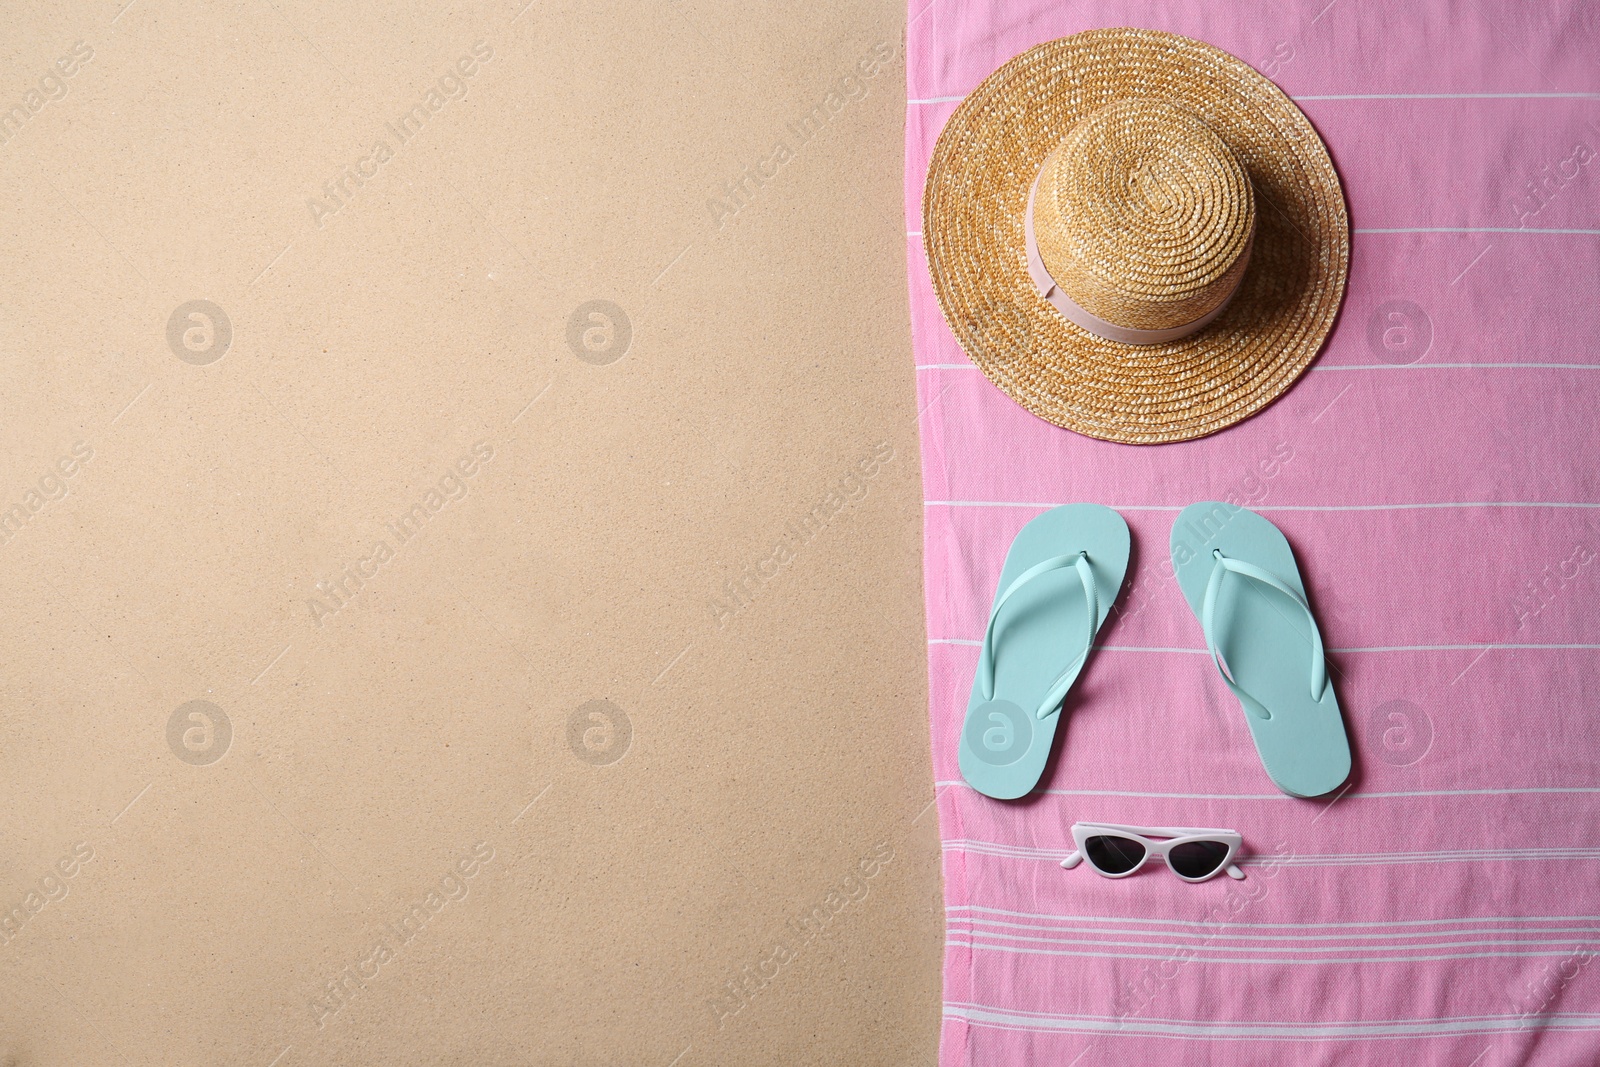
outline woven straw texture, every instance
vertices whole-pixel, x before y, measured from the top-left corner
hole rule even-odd
[[[1254,209],[1252,189],[1243,168],[1223,141],[1195,115],[1175,105],[1137,97],[1109,105],[1080,122],[1044,163],[1033,209],[1040,256],[1053,278],[1079,306],[1120,327],[1155,330],[1183,326],[1213,310],[1233,291],[1247,263]]]
[[[1137,444],[1173,443],[1213,433],[1255,413],[1286,390],[1314,358],[1337,315],[1348,271],[1349,224],[1338,176],[1313,126],[1281,91],[1238,59],[1199,41],[1160,31],[1120,28],[1084,32],[1033,48],[1000,67],[963,101],[939,135],[922,199],[924,243],[941,311],[965,350],[987,377],[1026,409],[1055,424],[1100,439]],[[1035,210],[1041,257],[1074,300],[1107,320],[1145,329],[1191,321],[1232,286],[1233,253],[1253,210],[1255,234],[1248,267],[1234,299],[1216,321],[1190,337],[1162,345],[1134,346],[1101,339],[1067,321],[1036,291],[1028,274],[1023,229],[1029,191],[1041,167],[1060,145],[1039,192],[1052,206]],[[1141,218],[1156,220],[1164,197],[1189,206],[1202,238],[1175,244],[1170,224],[1117,236],[1113,221],[1093,214],[1140,201]],[[1096,179],[1083,165],[1114,155],[1125,187],[1096,208]],[[1230,177],[1229,156],[1249,179],[1254,201]],[[1197,124],[1212,130],[1229,152],[1207,143]],[[1148,102],[1097,114],[1119,100]]]

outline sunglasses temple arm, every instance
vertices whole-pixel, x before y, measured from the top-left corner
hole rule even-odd
[[[1236,865],[1230,863],[1226,869],[1228,875],[1237,880],[1242,880],[1246,877],[1242,869]]]

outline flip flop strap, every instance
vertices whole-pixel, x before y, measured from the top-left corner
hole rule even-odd
[[[1312,647],[1310,682],[1311,700],[1319,700],[1327,684],[1325,653],[1317,623],[1305,599],[1273,573],[1255,565],[1225,556],[1218,550],[1214,550],[1215,563],[1209,578],[1203,601],[1201,623],[1212,659],[1225,682],[1258,717],[1270,719],[1270,714],[1261,703],[1235,683],[1224,663],[1216,639],[1214,620],[1216,599],[1224,574],[1231,572],[1265,585],[1287,596],[1304,612],[1310,628]]]
[[[1083,649],[1053,683],[1035,715],[1041,719],[1058,709],[1065,694],[1075,680],[1090,651],[1099,619],[1099,610],[1097,586],[1085,551],[1048,558],[1027,569],[1014,580],[995,601],[986,630],[980,658],[979,673],[985,700],[994,698],[995,671],[994,640],[997,619],[1004,604],[1023,586],[1044,574],[1074,566],[1084,591],[1089,613],[1088,635]]]

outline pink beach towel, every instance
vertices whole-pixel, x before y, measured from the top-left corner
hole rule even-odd
[[[1153,5],[1132,0],[911,0],[908,32],[907,241],[922,423],[931,712],[948,915],[942,1064],[1069,1064],[1584,1065],[1600,1064],[1600,515],[1600,3],[1291,0]],[[1114,446],[1058,429],[1024,412],[972,367],[939,315],[919,237],[921,188],[936,136],[960,99],[1000,64],[1035,44],[1089,28],[1141,25],[1191,35],[1244,58],[1290,94],[1322,133],[1342,176],[1355,234],[1343,316],[1312,370],[1264,413],[1205,440],[1157,447]],[[1253,506],[1282,527],[1294,546],[1327,642],[1356,762],[1351,788],[1329,800],[1301,802],[1278,793],[1259,765],[1239,706],[1217,677],[1192,614],[1164,564],[1173,515],[1202,498]],[[994,802],[960,782],[956,742],[992,593],[1010,538],[1043,508],[1080,500],[1118,508],[1134,531],[1134,560],[1117,608],[1069,702],[1054,765],[1026,802]],[[1186,885],[1158,867],[1119,882],[1060,867],[1076,820],[1231,827],[1245,834],[1248,878]]]

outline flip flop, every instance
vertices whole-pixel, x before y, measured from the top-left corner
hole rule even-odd
[[[1031,520],[1013,539],[999,579],[959,743],[959,766],[964,779],[980,792],[1000,800],[1022,797],[1037,784],[1052,747],[1063,699],[1087,661],[1094,639],[1122,585],[1130,555],[1130,534],[1120,514],[1095,504],[1073,504],[1055,508]]]
[[[1208,649],[1224,681],[1240,701],[1260,759],[1271,780],[1285,793],[1304,798],[1325,795],[1346,780],[1351,768],[1350,750],[1339,706],[1327,670],[1322,640],[1291,547],[1277,527],[1254,511],[1219,502],[1201,502],[1183,509],[1174,523],[1170,549],[1178,583],[1204,631]]]

